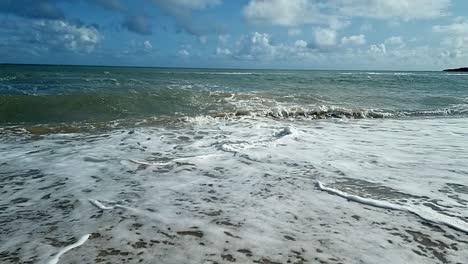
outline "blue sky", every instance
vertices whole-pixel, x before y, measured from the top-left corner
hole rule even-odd
[[[184,67],[275,68],[298,69],[372,69],[395,70],[439,70],[444,68],[468,66],[468,1],[460,0],[228,0],[0,0],[0,63],[31,63]]]

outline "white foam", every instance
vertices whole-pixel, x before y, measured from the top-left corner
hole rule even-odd
[[[247,72],[194,72],[195,74],[208,75],[250,75],[257,74],[259,73]]]
[[[97,207],[98,208],[102,210],[111,210],[115,208],[115,207],[110,206],[106,206],[97,200],[93,199],[89,199],[90,203]]]
[[[221,147],[222,150],[228,152],[237,152],[251,148],[255,147],[255,145],[254,144],[245,142],[246,143],[235,143],[229,144],[231,143],[222,144]]]
[[[453,74],[447,74],[445,75],[452,76],[468,76],[468,74],[459,73],[457,74],[451,73]]]
[[[143,161],[136,160],[132,159],[128,159],[129,161],[134,163],[137,164],[149,166],[168,166],[174,164],[174,161],[165,162],[155,163]]]
[[[58,252],[47,264],[57,264],[58,262],[60,257],[67,252],[73,249],[82,245],[89,239],[90,235],[91,234],[87,234],[83,236],[78,240],[78,241],[72,244],[67,246]]]
[[[412,206],[407,206],[399,205],[383,201],[367,198],[365,198],[354,195],[349,194],[336,189],[330,188],[325,186],[320,182],[317,181],[317,185],[320,190],[339,196],[348,200],[363,204],[385,209],[402,211],[406,211],[416,215],[424,220],[438,224],[447,226],[459,231],[463,232],[468,233],[468,223],[456,218],[451,217],[434,212],[419,209]]]
[[[127,242],[158,240],[172,242],[171,246],[160,243],[141,250],[143,262],[180,263],[226,262],[219,253],[232,255],[240,263],[250,263],[263,257],[275,262],[286,263],[293,250],[302,253],[305,262],[313,262],[315,257],[325,260],[332,257],[343,263],[433,263],[431,252],[435,250],[450,263],[464,263],[468,256],[468,252],[454,249],[463,247],[464,234],[446,227],[442,233],[421,223],[411,212],[436,221],[440,215],[431,215],[424,204],[429,201],[444,212],[465,219],[468,215],[463,204],[468,198],[463,189],[466,184],[467,140],[467,119],[413,120],[353,120],[281,121],[259,118],[224,122],[212,122],[202,126],[190,124],[175,128],[155,127],[137,128],[132,136],[119,130],[106,131],[107,137],[93,137],[89,143],[87,135],[51,135],[39,140],[0,140],[2,172],[25,176],[24,185],[16,185],[18,177],[2,177],[5,203],[20,197],[35,204],[20,213],[15,205],[5,209],[5,214],[13,220],[1,227],[12,236],[0,242],[0,253],[21,247],[17,256],[22,263],[51,251],[50,247],[36,242],[50,237],[61,241],[73,222],[72,230],[97,230],[102,236],[92,240],[93,246],[80,248],[80,254],[69,253],[61,261],[93,263],[96,248],[117,248],[136,255],[140,250],[132,248]],[[317,176],[325,183],[347,179],[350,187],[373,196],[373,184],[386,188],[382,195],[392,195],[398,210],[402,200],[411,197],[403,204],[412,209],[392,214],[357,203],[344,203],[342,199],[313,189]],[[446,248],[424,246],[428,253],[420,256],[413,252],[423,245],[406,230],[413,231],[450,246]],[[39,218],[43,210],[48,210],[47,216],[36,221],[43,226],[57,226],[52,232],[37,232],[37,224],[14,219]],[[177,235],[178,231],[192,230],[193,225],[205,235],[201,238]],[[101,258],[104,262],[119,263],[124,256],[107,255]],[[88,156],[110,159],[103,163],[93,163],[82,160]],[[394,204],[374,202],[373,206],[395,210]],[[240,155],[224,151],[221,145],[240,144],[232,146]],[[237,249],[251,249],[253,256],[248,258]],[[86,201],[70,207],[62,201]],[[158,162],[172,162],[172,166],[159,167]],[[53,251],[43,260],[48,261],[57,251]],[[54,199],[40,198],[50,193]],[[192,140],[178,140],[181,135]],[[295,241],[285,239],[285,235],[293,237]],[[43,151],[28,154],[32,149]],[[141,167],[142,163],[155,166]],[[364,200],[354,197],[361,202],[373,202]],[[236,237],[226,236],[226,231]],[[121,157],[117,163],[113,157]]]

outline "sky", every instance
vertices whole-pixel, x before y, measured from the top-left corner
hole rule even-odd
[[[333,69],[366,70],[440,70],[446,68],[468,66],[468,1],[464,0],[226,0],[0,0],[0,63],[76,64],[95,65],[177,67],[229,68]]]

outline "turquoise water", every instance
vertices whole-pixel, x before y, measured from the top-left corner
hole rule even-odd
[[[177,69],[48,66],[0,66],[0,263],[214,263],[466,263],[468,254],[468,75],[438,72],[316,71]]]

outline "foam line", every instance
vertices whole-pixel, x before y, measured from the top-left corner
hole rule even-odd
[[[437,213],[433,212],[425,211],[409,206],[404,206],[390,203],[385,201],[381,201],[373,199],[365,198],[354,195],[348,194],[339,190],[338,190],[324,186],[322,183],[317,181],[317,185],[320,190],[330,193],[355,202],[372,206],[380,208],[393,210],[404,211],[408,212],[417,216],[426,221],[431,222],[442,225],[445,225],[451,228],[468,234],[468,223],[458,219]]]
[[[90,203],[97,207],[98,208],[102,210],[111,210],[115,208],[116,207],[110,207],[106,206],[97,200],[93,199],[89,199]]]
[[[297,134],[297,132],[295,128],[291,127],[288,127],[284,128],[280,131],[274,134],[273,135],[275,139],[249,142],[235,143],[230,144],[226,143],[221,145],[221,150],[228,152],[238,152],[242,150],[250,149],[256,147],[268,146],[266,145],[269,144],[274,144],[275,140],[276,140],[289,136]]]
[[[173,161],[168,162],[164,163],[152,163],[141,161],[131,159],[127,159],[131,162],[142,165],[153,166],[167,166],[173,164]]]
[[[78,241],[73,244],[67,246],[59,251],[47,264],[57,264],[58,262],[60,257],[67,252],[75,248],[80,246],[86,242],[90,236],[90,234],[85,234],[87,235],[82,236]]]

